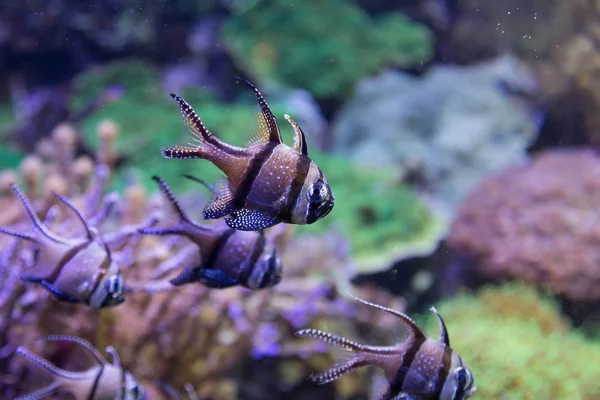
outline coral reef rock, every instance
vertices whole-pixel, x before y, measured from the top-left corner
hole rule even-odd
[[[529,164],[509,168],[497,176],[488,178],[478,186],[465,202],[451,228],[448,243],[451,248],[474,257],[480,274],[485,277],[495,279],[516,279],[549,289],[552,293],[574,300],[600,300],[600,254],[597,249],[600,238],[600,220],[598,216],[598,205],[600,201],[600,157],[592,150],[562,150],[541,153]]]
[[[434,67],[421,79],[400,72],[388,71],[376,77],[366,78],[359,83],[355,96],[338,114],[333,126],[334,150],[360,164],[375,164],[389,168],[395,164],[399,170],[419,169],[433,195],[450,214],[476,183],[487,174],[497,171],[524,158],[527,146],[535,139],[538,129],[534,116],[534,108],[525,100],[506,90],[506,86],[527,91],[534,89],[536,85],[527,68],[510,56],[504,56],[492,62],[470,67],[442,66]]]
[[[468,363],[477,381],[478,390],[473,398],[480,400],[519,399],[523,400],[552,399],[571,399],[590,400],[600,398],[599,364],[584,360],[597,360],[600,356],[599,342],[587,339],[580,332],[574,331],[567,320],[561,316],[557,303],[541,296],[529,286],[508,284],[501,287],[487,287],[479,290],[476,296],[464,294],[436,306],[446,322],[448,330],[451,334],[452,345]],[[437,327],[437,319],[428,317],[428,331],[434,332]]]

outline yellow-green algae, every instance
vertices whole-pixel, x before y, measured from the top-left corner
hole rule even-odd
[[[600,398],[600,342],[587,339],[583,334],[573,329],[568,321],[560,314],[558,306],[554,301],[523,285],[511,284],[498,287],[485,287],[475,295],[463,294],[438,306],[438,310],[444,319],[450,335],[452,347],[458,352],[473,372],[478,389],[474,399],[538,400],[547,399],[591,400]],[[433,333],[437,328],[437,320],[430,315],[426,326],[428,332]]]

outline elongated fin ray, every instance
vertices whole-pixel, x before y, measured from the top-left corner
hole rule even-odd
[[[100,352],[90,343],[85,340],[78,337],[67,335],[50,335],[45,338],[45,340],[50,341],[63,341],[75,343],[85,348],[94,358],[99,364],[107,364],[108,362]]]
[[[20,232],[15,231],[4,227],[0,227],[0,233],[2,233],[22,239],[37,242],[37,237],[34,235],[28,233]]]
[[[278,125],[275,117],[272,113],[266,101],[258,89],[250,82],[240,77],[235,78],[245,83],[251,87],[254,92],[263,116],[269,135],[268,142],[283,143]],[[260,127],[260,121],[259,124]]]
[[[112,359],[111,363],[114,367],[121,368],[121,364],[119,355],[117,351],[114,347],[110,346],[106,346],[106,352],[111,355]]]
[[[183,174],[183,178],[184,177],[195,182],[199,183],[203,185],[210,190],[213,195],[217,194],[217,190],[215,186],[210,184],[206,181],[200,178],[187,174]]]
[[[53,191],[53,195],[58,199],[64,203],[67,207],[73,211],[73,212],[77,217],[85,229],[88,239],[91,240],[93,239],[93,236],[90,230],[90,228],[87,222],[81,213],[74,205],[70,200],[63,196]]]
[[[306,329],[295,332],[295,336],[299,337],[303,337],[316,339],[326,343],[330,345],[339,347],[348,350],[355,351],[359,351],[363,349],[362,345],[358,343],[336,335],[334,335],[324,331],[313,329]]]
[[[449,348],[450,346],[450,341],[448,333],[444,322],[442,317],[441,316],[438,312],[436,308],[432,306],[430,310],[435,313],[438,319],[439,328],[440,332],[439,337],[439,341]]]
[[[294,140],[293,149],[304,156],[308,156],[308,152],[307,148],[306,139],[304,133],[297,122],[296,122],[287,114],[283,115],[286,119],[292,126],[294,130],[295,134]]]
[[[205,141],[211,143],[214,136],[212,134],[204,125],[198,115],[190,105],[181,97],[172,93],[170,95],[177,103],[181,112],[182,118],[184,119],[192,140],[200,147]]]
[[[64,244],[66,242],[64,240],[51,232],[45,227],[38,217],[34,210],[32,205],[23,193],[16,184],[9,185],[25,209],[34,228],[34,229],[45,237],[55,242]]]
[[[161,155],[163,158],[176,159],[197,159],[202,158],[200,150],[197,148],[190,147],[177,145],[178,146],[166,147],[161,148]]]
[[[170,283],[174,286],[179,286],[198,281],[197,280],[196,269],[198,267],[186,267],[178,276],[170,280]]]
[[[177,214],[181,221],[189,221],[189,219],[185,213],[182,209],[178,201],[175,197],[171,190],[166,181],[158,176],[152,176],[152,180],[158,185],[159,189],[167,200],[172,208]]]
[[[324,372],[316,374],[311,374],[310,379],[315,383],[320,385],[332,382],[343,376],[348,374],[355,370],[369,364],[365,361],[357,358],[348,362],[339,365]]]
[[[405,314],[389,308],[376,304],[367,301],[359,298],[355,296],[350,296],[356,301],[369,306],[390,314],[400,320],[402,324],[403,328],[405,328],[401,335],[401,340],[406,339],[406,333],[414,337],[426,337],[425,333],[422,330],[416,323],[415,321]]]
[[[213,198],[206,203],[203,212],[203,219],[217,219],[229,214],[234,210],[234,197],[230,190],[228,181],[226,177],[219,177],[215,182],[214,188],[215,190]]]
[[[47,386],[41,389],[35,391],[26,395],[15,398],[15,400],[39,400],[51,395],[58,390],[61,386],[61,382],[56,381],[51,383]]]
[[[59,376],[66,379],[75,380],[81,378],[81,375],[78,373],[67,371],[57,367],[45,359],[39,356],[32,353],[24,347],[21,346],[16,349],[16,353],[26,358],[28,362],[39,366],[49,371],[54,375]]]

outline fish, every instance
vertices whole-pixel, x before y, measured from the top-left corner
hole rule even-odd
[[[439,339],[432,339],[408,316],[400,312],[351,296],[358,302],[389,314],[399,320],[401,329],[401,340],[397,345],[383,347],[364,345],[330,333],[314,329],[307,329],[296,332],[296,336],[316,339],[326,343],[337,351],[340,360],[336,366],[324,372],[311,376],[311,380],[318,384],[327,384],[359,368],[371,365],[383,369],[385,376],[384,388],[376,393],[376,400],[390,400],[398,397],[407,400],[463,400],[471,396],[476,390],[472,373],[460,357],[450,346],[450,341],[444,321],[435,308],[430,309],[437,315],[440,332]]]
[[[295,134],[294,145],[290,147],[283,143],[276,119],[262,95],[253,84],[245,80],[238,78],[251,87],[262,111],[258,114],[258,132],[248,143],[247,147],[233,146],[222,141],[210,132],[193,109],[181,96],[171,93],[171,97],[177,102],[189,132],[191,141],[186,145],[180,145],[161,149],[161,153],[164,158],[186,159],[204,159],[210,161],[224,173],[226,177],[219,177],[216,182],[216,194],[205,206],[203,212],[204,219],[216,219],[225,217],[228,226],[236,230],[258,231],[280,223],[297,224],[311,224],[323,218],[330,213],[333,208],[335,198],[323,172],[308,155],[306,139],[301,127],[286,113],[285,118],[293,127]]]
[[[65,238],[51,232],[39,219],[32,205],[17,185],[11,184],[11,188],[24,208],[32,226],[31,232],[20,232],[4,227],[0,227],[0,232],[12,236],[36,243],[38,252],[34,265],[27,270],[27,274],[21,275],[21,280],[27,282],[41,285],[61,301],[85,304],[97,309],[105,307],[113,307],[123,302],[124,282],[118,263],[113,260],[109,249],[96,228],[89,225],[79,210],[66,198],[57,193],[53,193],[56,198],[70,209],[81,223],[85,231],[84,237]]]
[[[268,239],[263,231],[243,231],[234,229],[227,226],[215,227],[198,224],[192,221],[182,209],[167,183],[161,178],[157,176],[152,177],[180,220],[176,224],[163,228],[142,228],[137,232],[148,235],[177,235],[185,237],[197,245],[200,251],[201,265],[187,267],[176,277],[169,281],[172,285],[179,286],[194,282],[200,282],[211,288],[223,289],[238,285],[254,290],[272,287],[281,281],[282,273],[282,262],[273,241]],[[214,190],[212,186],[200,179],[191,177],[195,180]]]
[[[65,341],[75,343],[85,348],[98,364],[85,371],[75,372],[63,370],[42,357],[32,353],[21,345],[16,349],[16,353],[24,357],[29,363],[43,368],[51,373],[53,378],[50,384],[29,394],[15,398],[15,400],[38,400],[52,395],[60,390],[71,394],[75,400],[99,400],[108,399],[131,400],[141,400],[145,398],[144,391],[133,375],[121,367],[118,354],[115,349],[110,346],[105,349],[112,357],[112,363],[108,362],[100,352],[88,342],[78,337],[65,335],[51,335],[44,339],[50,341]]]

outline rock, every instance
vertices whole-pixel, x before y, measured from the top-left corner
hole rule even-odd
[[[416,78],[396,71],[386,71],[378,76],[362,80],[358,86],[354,99],[344,106],[333,122],[334,151],[352,159],[355,163],[392,167],[396,165],[402,176],[408,173],[402,170],[404,164],[420,164],[426,183],[434,196],[450,215],[470,190],[482,177],[523,159],[528,145],[535,139],[538,128],[531,104],[514,93],[520,91],[529,92],[536,88],[535,82],[528,70],[513,57],[505,56],[491,62],[470,67],[442,66],[433,67],[423,78]]]
[[[486,178],[466,200],[451,228],[448,244],[454,251],[468,255],[476,261],[476,270],[481,276],[495,280],[514,279],[549,289],[553,293],[571,300],[583,300],[596,301],[600,299],[600,253],[597,246],[600,241],[600,219],[597,214],[600,201],[600,157],[592,150],[546,151],[533,159],[532,163],[509,168],[497,176]]]

